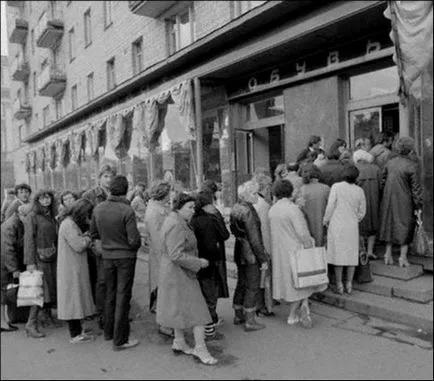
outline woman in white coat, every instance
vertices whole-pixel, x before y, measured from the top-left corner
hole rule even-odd
[[[356,185],[355,182],[359,175],[359,170],[353,165],[347,165],[342,172],[343,181],[334,184],[331,188],[330,194],[323,221],[324,225],[328,225],[327,246],[328,263],[335,265],[335,272],[336,288],[335,292],[342,295],[344,291],[343,280],[343,266],[347,268],[345,291],[350,295],[352,291],[352,284],[355,268],[358,264],[359,260],[359,223],[365,215],[366,211],[366,201],[363,189]]]
[[[290,303],[289,312],[287,323],[291,325],[301,322],[303,327],[310,328],[312,325],[309,308],[308,299],[313,293],[325,290],[326,286],[322,286],[299,289],[295,289],[291,268],[293,260],[300,249],[314,247],[314,241],[309,232],[305,218],[301,210],[291,199],[293,191],[293,185],[287,180],[281,180],[274,183],[272,189],[273,194],[277,200],[274,205],[270,208],[269,214],[271,231],[272,265],[272,282],[273,298],[277,300],[282,300]]]
[[[93,209],[93,204],[84,198],[74,202],[72,206],[66,213],[59,229],[57,271],[57,306],[59,319],[68,321],[69,329],[71,338],[70,343],[80,343],[93,340],[94,336],[85,334],[82,329],[81,320],[96,313],[92,295],[87,257],[87,250],[92,242],[90,236],[85,233],[88,229]]]

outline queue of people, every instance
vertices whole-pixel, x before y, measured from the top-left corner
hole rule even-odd
[[[224,323],[218,312],[218,299],[229,297],[227,277],[225,243],[231,233],[235,236],[234,259],[237,269],[237,282],[232,301],[234,313],[233,323],[251,332],[267,328],[257,316],[273,317],[273,307],[282,303],[289,303],[288,325],[300,324],[307,328],[313,327],[308,297],[326,289],[326,285],[303,288],[296,288],[290,266],[299,249],[326,246],[329,266],[334,278],[333,292],[351,294],[354,271],[359,262],[360,240],[366,240],[370,259],[376,259],[375,244],[377,239],[386,243],[385,264],[392,264],[392,244],[400,244],[399,266],[409,266],[407,255],[414,225],[414,213],[422,208],[422,197],[417,164],[414,159],[414,144],[411,138],[400,138],[391,152],[387,135],[380,137],[374,147],[365,140],[355,142],[356,151],[350,152],[344,140],[336,139],[325,156],[320,137],[313,136],[295,163],[277,165],[274,182],[265,169],[256,171],[251,179],[238,187],[238,199],[231,209],[228,228],[216,204],[217,184],[207,179],[197,192],[175,192],[169,182],[159,181],[147,189],[144,183],[128,194],[128,180],[106,164],[99,171],[98,185],[79,196],[69,190],[61,193],[59,210],[53,191],[40,189],[30,202],[31,188],[26,184],[16,185],[16,198],[5,211],[5,221],[1,226],[2,251],[1,332],[13,331],[17,328],[9,321],[6,306],[6,287],[18,280],[21,271],[42,270],[44,282],[44,306],[31,306],[26,328],[27,336],[35,338],[45,337],[41,323],[59,326],[59,320],[67,321],[71,344],[92,341],[96,335],[82,324],[87,319],[96,318],[105,340],[112,341],[114,351],[136,347],[140,342],[130,335],[130,307],[137,255],[144,235],[139,233],[138,222],[143,224],[149,251],[149,311],[155,315],[159,333],[173,338],[172,350],[177,354],[192,355],[204,364],[213,365],[219,361],[208,352],[206,341],[224,337],[218,330]],[[192,328],[194,339],[193,349],[186,343],[184,332]],[[263,288],[263,280],[270,279],[270,288]],[[57,321],[51,312],[57,307]]]

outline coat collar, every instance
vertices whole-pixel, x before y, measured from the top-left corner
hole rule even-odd
[[[126,199],[126,196],[118,196],[110,195],[107,200],[110,201],[116,202],[120,202],[124,203],[128,205],[130,205],[130,203],[128,199]]]

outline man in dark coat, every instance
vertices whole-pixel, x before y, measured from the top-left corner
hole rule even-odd
[[[213,194],[207,191],[202,191],[197,195],[195,207],[195,214],[192,219],[191,224],[195,233],[198,245],[199,257],[207,259],[210,262],[208,267],[199,271],[198,276],[199,282],[213,321],[205,326],[205,334],[207,338],[217,337],[215,327],[221,325],[223,321],[219,319],[216,310],[218,298],[226,298],[229,296],[226,271],[226,261],[224,241],[228,239],[230,235],[220,214],[213,213],[213,209],[207,207],[212,206],[213,200]]]
[[[137,227],[135,214],[126,197],[128,189],[128,182],[125,176],[115,176],[110,186],[110,195],[107,200],[96,206],[93,213],[90,230],[92,238],[101,240],[102,255],[106,288],[106,296],[104,312],[104,336],[106,340],[113,340],[113,351],[131,348],[138,345],[139,341],[129,337],[130,333],[129,314],[137,255],[137,252],[141,245],[141,237]]]
[[[100,247],[100,241],[95,241],[92,246],[92,250],[88,250],[88,261],[91,285],[100,328],[103,329],[103,313],[105,300],[106,290],[104,279],[104,269],[101,256],[101,252],[97,249]],[[103,165],[99,172],[99,185],[85,192],[82,197],[92,202],[95,207],[102,202],[107,200],[109,193],[109,188],[113,178],[116,174],[116,170],[109,165]]]
[[[299,164],[308,158],[311,152],[315,152],[319,153],[320,146],[321,144],[321,137],[320,137],[316,135],[312,135],[309,139],[308,142],[307,147],[301,151],[297,158],[296,162]]]

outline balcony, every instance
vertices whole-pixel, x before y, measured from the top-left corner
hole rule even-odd
[[[148,17],[157,18],[166,11],[174,5],[182,2],[176,1],[129,1],[129,7],[130,11],[137,15],[147,16]]]
[[[14,117],[15,118],[19,120],[26,119],[30,118],[32,113],[32,106],[27,103],[25,103],[21,102],[21,100],[17,98],[14,103],[13,109],[13,113]]]
[[[56,98],[60,97],[63,93],[66,87],[66,74],[63,69],[54,65],[47,65],[39,76],[38,79],[38,85],[39,95],[51,97]]]
[[[12,33],[10,34],[9,41],[11,43],[15,43],[24,45],[26,42],[28,31],[28,23],[25,19],[16,18],[13,23],[12,28]]]
[[[17,56],[19,57],[16,57],[12,64],[11,68],[12,76],[13,80],[18,81],[27,82],[30,74],[30,70],[28,62],[24,61],[24,60],[21,56]]]
[[[53,49],[59,44],[64,32],[64,22],[60,18],[56,18],[51,15],[48,11],[44,11],[44,12],[39,20],[35,33],[36,43],[37,47],[48,48]]]
[[[23,7],[24,3],[24,1],[7,1],[7,5],[8,5],[12,7]]]

